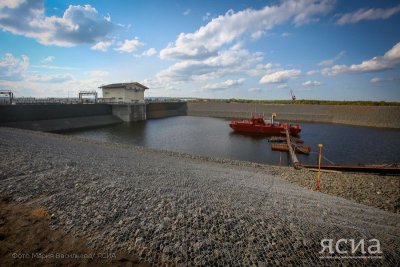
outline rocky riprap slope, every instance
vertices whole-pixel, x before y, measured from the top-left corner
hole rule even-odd
[[[300,187],[281,179],[283,174],[273,168],[252,168],[251,164],[209,159],[176,153],[170,153],[143,148],[96,142],[51,134],[4,128],[0,128],[0,196],[21,202],[47,207],[51,212],[51,225],[76,236],[88,238],[91,247],[111,251],[128,250],[154,265],[166,265],[247,266],[253,264],[262,266],[315,265],[371,265],[400,266],[400,215]],[[378,239],[382,247],[382,259],[320,259],[320,239],[341,239]]]

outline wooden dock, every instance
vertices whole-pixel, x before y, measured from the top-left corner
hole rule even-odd
[[[308,155],[311,151],[311,149],[309,146],[303,145],[293,145],[292,143],[293,150],[294,148],[295,153],[299,153]],[[288,143],[273,143],[275,144],[271,144],[271,149],[275,151],[283,151],[288,152],[289,150],[289,146],[286,144]]]
[[[304,168],[312,170],[318,170],[318,165],[305,164],[301,164],[297,158],[296,153],[310,154],[311,147],[304,145],[298,145],[294,144],[295,140],[291,137],[287,129],[286,129],[285,133],[286,137],[286,143],[280,143],[284,137],[278,137],[269,139],[269,142],[278,142],[271,144],[271,150],[283,151],[288,152],[291,160],[291,164],[295,169],[299,169]],[[325,171],[336,172],[346,171],[353,172],[359,172],[374,173],[394,175],[400,175],[400,165],[396,164],[390,164],[388,165],[321,165],[320,169]]]
[[[297,158],[297,157],[294,150],[290,139],[290,135],[288,129],[285,130],[287,144],[289,149],[289,154],[293,165],[295,169],[299,169],[301,168],[301,164]]]
[[[279,143],[282,142],[286,142],[286,137],[284,136],[273,136],[269,138],[268,137],[268,142],[275,142]],[[294,137],[290,137],[292,143],[298,143],[300,144],[305,142],[300,138]]]

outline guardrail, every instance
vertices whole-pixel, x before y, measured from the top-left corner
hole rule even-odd
[[[97,98],[97,100],[89,98],[81,98],[83,99],[75,98],[45,98],[23,97],[17,97],[19,98],[14,98],[11,103],[9,98],[0,98],[0,105],[7,105],[26,104],[30,105],[41,104],[95,104],[99,103],[110,104],[120,104],[151,103],[160,103],[181,102],[186,102],[180,99],[166,100],[150,100],[131,102],[115,101],[117,100],[106,98]]]
[[[29,98],[14,98],[12,102],[11,102],[7,99],[0,99],[0,104],[3,105],[7,105],[26,104],[80,104],[84,103],[87,104],[96,103],[93,99],[84,99],[80,100],[77,98],[33,98],[27,97]],[[96,102],[98,103],[99,101]]]
[[[8,99],[0,99],[0,105],[11,105],[26,104],[30,105],[41,104],[96,104],[100,103],[113,104],[124,104],[124,102],[120,101],[115,101],[107,99],[103,99],[99,98],[97,100],[91,99],[66,98],[14,98],[11,104]]]

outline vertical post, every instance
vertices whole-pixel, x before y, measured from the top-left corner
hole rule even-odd
[[[276,117],[276,113],[274,111],[271,116],[271,124],[274,124],[274,118]]]
[[[322,150],[323,146],[322,144],[318,144],[319,149],[318,166],[318,170],[317,177],[316,186],[315,190],[320,191],[320,184],[321,172],[320,168],[321,169]]]
[[[291,142],[289,132],[287,128],[285,130],[287,145],[289,149],[289,154],[292,161],[292,163],[295,169],[297,169],[301,168],[301,165],[297,158],[296,154]]]

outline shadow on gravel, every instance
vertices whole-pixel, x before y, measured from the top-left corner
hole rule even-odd
[[[85,240],[72,237],[59,230],[52,230],[49,226],[50,213],[42,207],[35,208],[25,204],[15,203],[3,198],[0,201],[0,258],[1,266],[151,266],[144,262],[140,262],[137,257],[123,253],[117,254],[108,253],[107,251],[96,251],[86,246]]]

